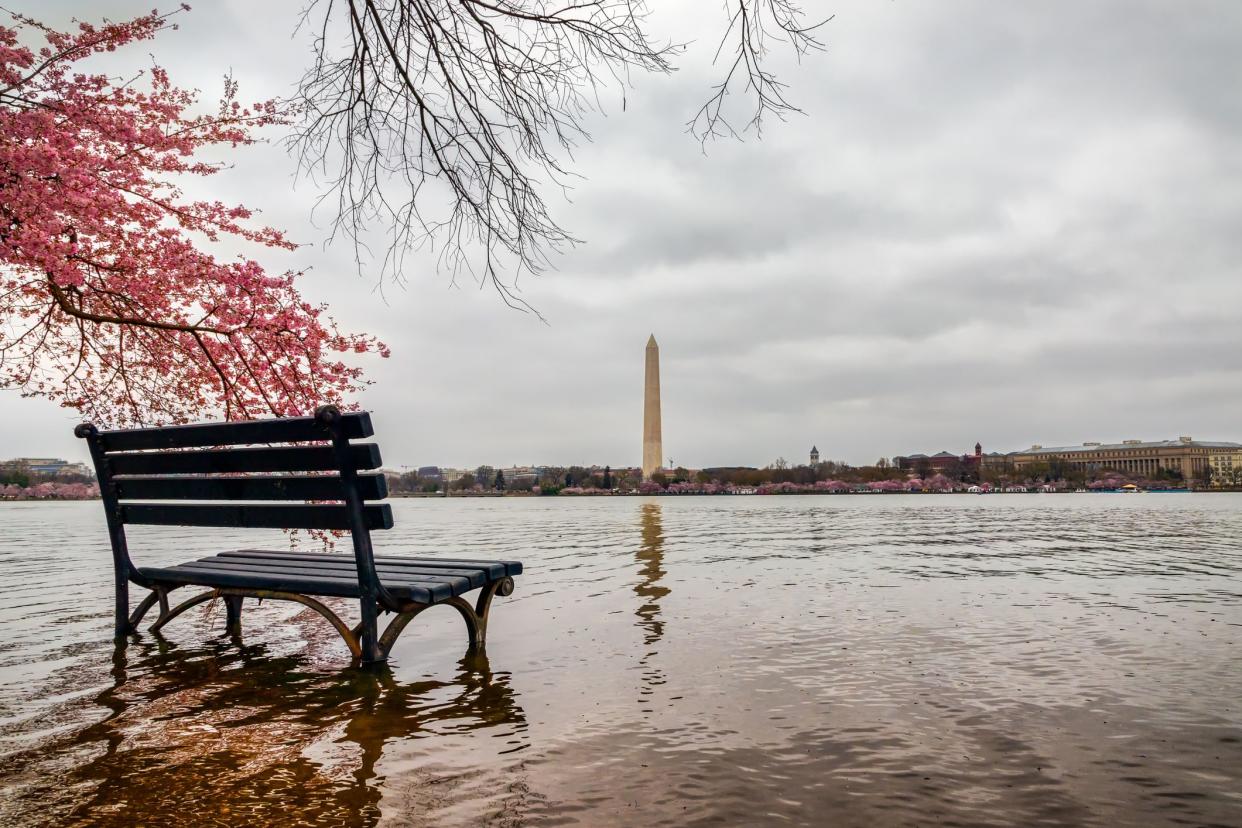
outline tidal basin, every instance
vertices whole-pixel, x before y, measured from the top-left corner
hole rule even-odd
[[[376,535],[377,553],[520,559],[527,569],[493,621],[486,655],[464,657],[460,618],[450,609],[431,610],[400,640],[386,669],[353,669],[338,636],[316,615],[285,603],[247,606],[241,646],[224,635],[224,607],[195,608],[156,637],[145,632],[119,651],[111,640],[112,571],[99,503],[0,503],[0,825],[911,825],[1242,825],[1242,494],[439,499],[395,501],[396,529]],[[277,531],[229,532],[133,527],[130,552],[141,563],[174,563],[225,548],[284,548],[290,540]]]

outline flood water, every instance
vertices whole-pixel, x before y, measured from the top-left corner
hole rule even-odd
[[[462,619],[447,607],[422,614],[406,629],[386,670],[351,669],[344,645],[322,618],[293,604],[246,602],[241,643],[224,635],[224,607],[205,605],[118,650],[111,640],[111,568],[99,503],[0,503],[0,824],[7,825],[1033,825],[1242,825],[1242,495],[1100,495],[456,499],[395,501],[396,530],[375,534],[381,553],[521,559],[527,568],[512,596],[495,600],[486,655],[468,655]],[[130,532],[135,561],[172,564],[224,548],[289,545],[284,535],[138,527]]]

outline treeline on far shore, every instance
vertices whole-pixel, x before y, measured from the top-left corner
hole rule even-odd
[[[99,490],[96,482],[91,476],[75,474],[63,474],[49,475],[36,472],[23,465],[17,464],[0,469],[0,500],[77,500],[99,498]]]
[[[388,476],[390,493],[399,496],[599,495],[616,494],[788,494],[1079,491],[1106,491],[1131,486],[1147,490],[1186,489],[1188,484],[1176,472],[1163,472],[1158,476],[1140,477],[1105,468],[1089,474],[1070,467],[1044,464],[1021,470],[1009,468],[982,468],[970,463],[956,463],[940,470],[926,465],[901,469],[883,459],[868,467],[828,461],[810,465],[791,465],[780,459],[765,467],[720,467],[695,470],[680,468],[661,470],[645,480],[637,468],[585,467],[539,467],[504,470],[485,466],[448,478],[410,473]]]

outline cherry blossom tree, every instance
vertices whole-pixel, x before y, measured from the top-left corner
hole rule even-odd
[[[222,168],[201,158],[200,151],[214,147],[239,148],[255,142],[254,130],[283,122],[282,112],[271,101],[242,105],[236,83],[226,77],[223,97],[215,111],[195,112],[196,93],[177,88],[158,65],[130,79],[92,72],[82,64],[101,54],[134,47],[172,26],[169,15],[152,13],[126,22],[79,26],[63,33],[17,13],[0,30],[0,385],[54,400],[104,424],[179,422],[209,414],[230,418],[303,413],[324,402],[338,402],[364,385],[359,368],[345,362],[344,354],[388,353],[373,337],[342,332],[320,306],[305,300],[297,288],[298,272],[270,273],[248,257],[219,260],[206,247],[249,244],[287,250],[296,246],[278,230],[253,224],[249,207],[187,198],[176,182],[187,176],[210,176]]]

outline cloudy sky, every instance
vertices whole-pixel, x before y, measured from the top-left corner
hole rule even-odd
[[[213,196],[252,205],[306,246],[294,253],[263,253],[268,269],[312,267],[302,290],[329,304],[344,327],[376,333],[393,347],[393,357],[368,366],[374,385],[361,400],[375,415],[387,464],[637,464],[641,458],[642,350],[651,332],[662,345],[665,452],[680,465],[767,464],[779,456],[802,461],[813,442],[828,457],[858,463],[915,451],[1013,450],[1031,445],[1177,436],[1242,441],[1242,3],[807,1],[811,12],[837,15],[822,32],[829,49],[785,76],[806,116],[770,126],[762,141],[718,143],[704,153],[684,128],[714,78],[708,61],[723,21],[717,4],[694,0],[657,0],[655,30],[698,41],[673,77],[636,77],[624,110],[614,98],[574,163],[585,177],[554,213],[585,244],[558,259],[556,272],[521,281],[522,294],[549,322],[506,309],[492,292],[437,272],[431,259],[409,259],[405,287],[376,294],[374,277],[358,275],[346,244],[323,248],[327,216],[311,217],[315,188],[294,182],[294,165],[277,145],[239,152],[233,170],[211,180]],[[247,99],[286,94],[307,64],[306,43],[291,35],[301,2],[200,2],[175,31],[146,46],[182,86],[200,87],[210,100],[231,68]],[[86,456],[70,433],[76,417],[49,402],[0,393],[0,455]],[[137,15],[152,3],[19,1],[16,6],[51,22]]]

